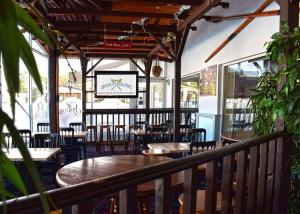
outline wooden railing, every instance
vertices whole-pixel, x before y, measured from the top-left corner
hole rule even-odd
[[[278,213],[282,214],[287,213],[287,209],[288,197],[291,138],[280,133],[276,133],[266,136],[260,137],[237,143],[228,146],[159,164],[109,177],[64,188],[48,191],[47,194],[51,199],[55,207],[52,204],[52,209],[55,209],[67,206],[77,206],[79,213],[90,213],[88,208],[84,206],[86,201],[102,196],[108,195],[119,192],[119,213],[123,214],[128,213],[132,214],[137,213],[137,185],[153,180],[156,182],[155,201],[155,213],[170,213],[171,188],[170,183],[171,175],[177,172],[184,171],[183,196],[184,203],[183,210],[183,214],[195,213],[196,205],[197,166],[201,164],[207,163],[206,170],[205,201],[203,201],[205,208],[205,213],[215,213],[216,209],[216,199],[217,191],[221,191],[222,195],[221,209],[223,213]],[[41,213],[43,212],[38,193],[30,196],[6,201],[6,208],[9,213]],[[217,172],[221,172],[221,179],[220,179]],[[236,188],[232,187],[234,182],[236,182]],[[1,204],[0,209],[3,209],[4,204]]]
[[[174,110],[171,108],[163,108],[161,109],[148,109],[150,110],[144,109],[88,109],[83,112],[83,117],[85,122],[87,126],[91,126],[107,124],[114,125],[122,125],[126,124],[126,131],[129,132],[129,125],[134,125],[138,121],[146,121],[150,125],[155,125],[165,123],[173,120],[173,114]],[[181,124],[189,124],[191,125],[195,124],[195,113],[198,112],[198,109],[181,109]]]

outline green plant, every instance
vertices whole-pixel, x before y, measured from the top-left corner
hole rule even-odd
[[[300,185],[300,106],[300,65],[298,60],[300,53],[300,28],[298,27],[291,31],[290,32],[286,24],[283,24],[281,31],[273,35],[270,42],[266,43],[267,57],[272,60],[278,62],[279,66],[278,72],[274,73],[270,72],[266,72],[260,77],[255,90],[255,95],[251,97],[249,104],[255,115],[254,126],[254,130],[256,134],[264,134],[272,132],[275,127],[280,127],[294,137],[294,144],[292,164],[292,172],[290,202],[290,213],[297,213],[300,209],[300,189],[298,188]]]
[[[35,60],[30,47],[19,28],[23,28],[37,38],[49,45],[50,45],[50,41],[42,30],[38,26],[34,20],[28,15],[26,11],[19,6],[12,0],[0,0],[0,50],[3,60],[3,70],[9,93],[13,118],[10,118],[0,107],[0,142],[2,149],[0,149],[0,195],[3,203],[8,198],[16,197],[5,188],[4,183],[5,178],[9,180],[18,190],[24,194],[27,194],[26,187],[16,167],[10,162],[5,153],[6,143],[4,139],[3,132],[4,125],[7,128],[11,135],[14,142],[19,149],[24,159],[24,163],[34,185],[40,194],[41,201],[46,212],[49,212],[49,208],[46,196],[44,193],[44,188],[40,180],[38,172],[18,131],[14,125],[15,105],[15,96],[20,90],[19,62],[20,58],[24,62],[38,89],[42,94],[42,85],[41,80]]]

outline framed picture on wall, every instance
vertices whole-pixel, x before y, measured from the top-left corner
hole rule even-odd
[[[214,66],[210,66],[201,70],[200,71],[200,81],[199,85],[200,91],[200,96],[216,96],[216,81],[217,69],[217,65],[212,65]]]

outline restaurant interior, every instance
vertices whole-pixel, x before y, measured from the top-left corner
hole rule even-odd
[[[23,57],[19,64],[19,91],[11,97],[10,84],[7,80],[5,52],[0,49],[0,110],[13,119],[17,135],[21,137],[24,147],[20,147],[11,128],[1,122],[1,154],[13,164],[0,166],[1,200],[0,205],[1,213],[29,213],[74,214],[93,213],[97,214],[172,213],[188,214],[193,213],[288,213],[292,140],[291,136],[281,131],[279,120],[276,132],[261,135],[256,132],[254,126],[257,115],[252,111],[250,99],[256,94],[255,89],[265,72],[277,72],[283,65],[269,58],[266,53],[265,43],[270,41],[273,34],[280,31],[285,22],[291,30],[299,25],[299,2],[291,0],[142,0],[43,0],[4,0],[11,1],[27,13],[49,39],[49,44],[29,27],[29,18],[17,24],[30,48],[38,69],[43,92]],[[6,168],[15,167],[19,174],[5,175]],[[32,171],[28,162],[29,156],[34,165]],[[16,181],[19,177],[21,184]]]

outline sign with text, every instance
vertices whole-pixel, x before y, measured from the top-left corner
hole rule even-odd
[[[134,71],[96,71],[95,74],[96,81],[95,82],[95,88],[96,90],[95,97],[100,98],[137,98],[138,96],[138,72]]]
[[[104,47],[107,48],[125,49],[130,49],[132,48],[132,44],[131,42],[121,41],[105,41],[104,43]]]

